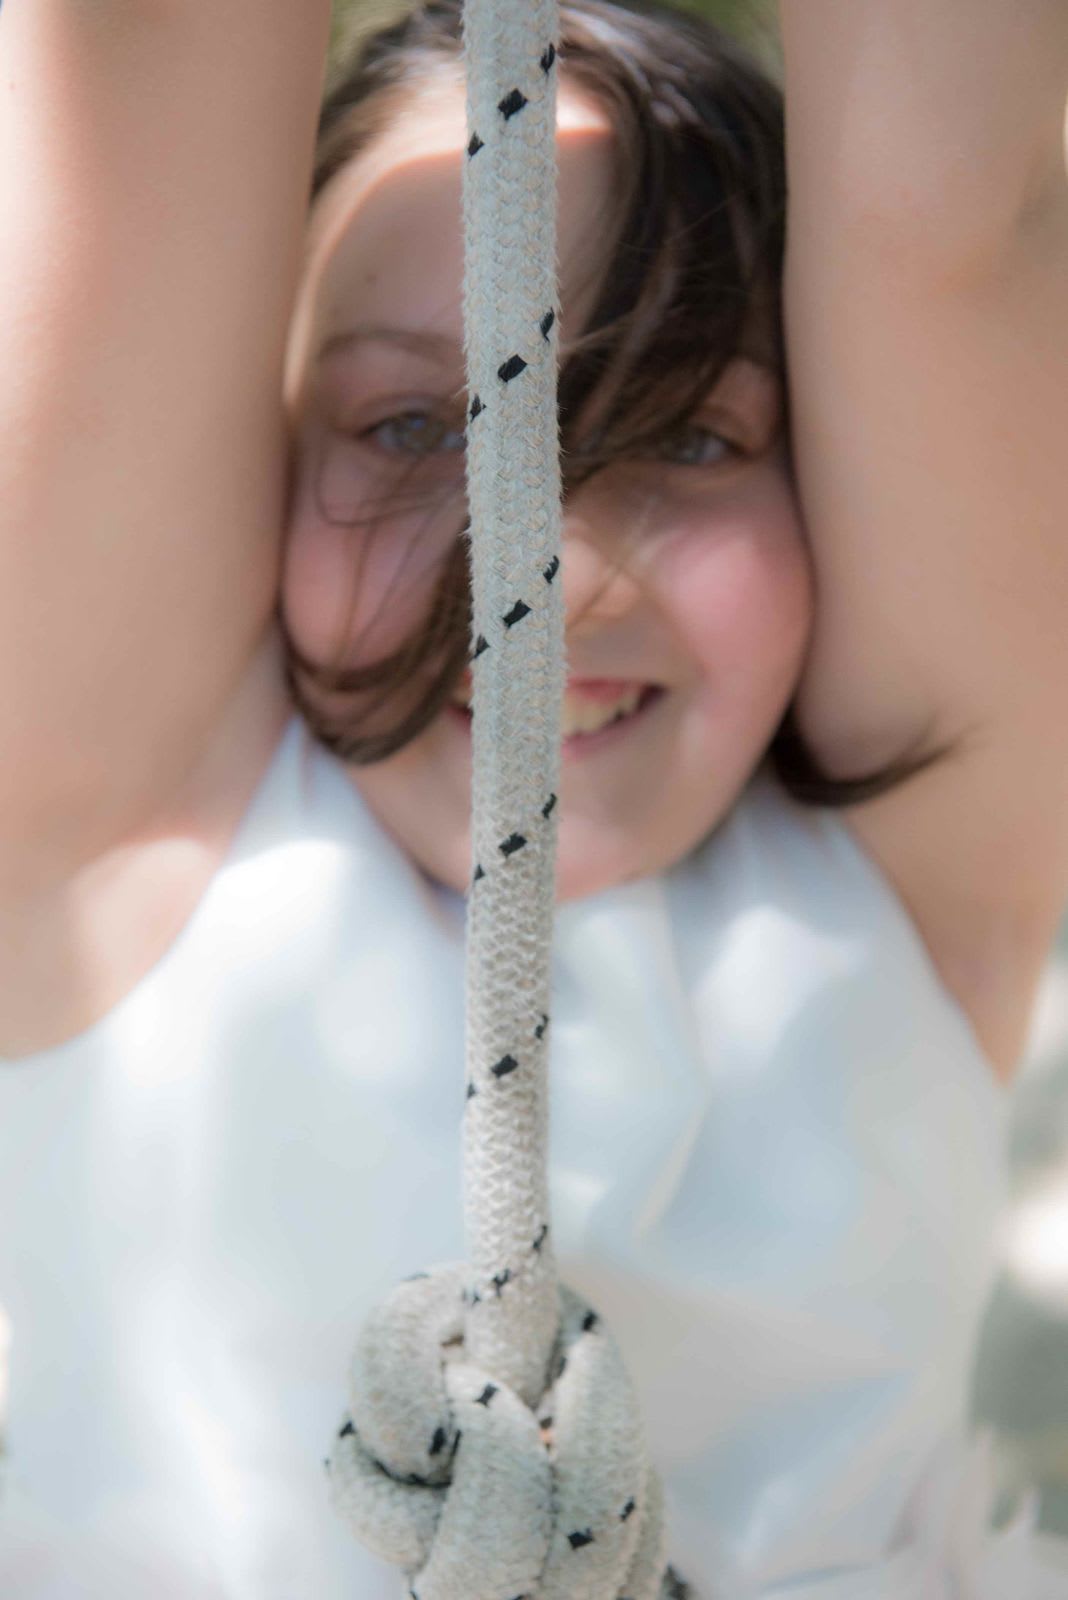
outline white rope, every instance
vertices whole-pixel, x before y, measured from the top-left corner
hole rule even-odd
[[[523,0],[523,4],[470,0],[464,9],[470,151],[465,170],[465,320],[469,393],[468,470],[475,642],[473,657],[473,874],[468,913],[468,1098],[465,1125],[465,1220],[475,1302],[466,1321],[470,1352],[534,1406],[544,1383],[557,1317],[546,1164],[548,1019],[561,706],[565,669],[560,572],[560,484],[556,392],[557,345],[555,101],[557,8],[553,0]],[[495,1285],[502,1270],[511,1273],[503,1293]]]
[[[337,1507],[367,1546],[403,1570],[417,1600],[665,1600],[686,1590],[665,1565],[661,1490],[646,1456],[638,1405],[615,1343],[593,1311],[556,1281],[549,1210],[547,1051],[561,704],[565,671],[560,566],[560,481],[557,420],[556,161],[557,0],[467,0],[464,17],[469,142],[465,170],[465,317],[469,398],[468,471],[473,590],[473,870],[468,915],[467,1080],[464,1119],[464,1197],[469,1266],[437,1269],[399,1286],[363,1327],[353,1364],[349,1412],[328,1463]]]
[[[587,1305],[565,1288],[560,1291],[561,1327],[555,1373],[534,1412],[508,1387],[469,1360],[462,1345],[464,1268],[443,1268],[399,1285],[364,1325],[353,1360],[349,1415],[334,1446],[330,1467],[335,1502],[361,1543],[405,1573],[417,1600],[654,1600],[684,1593],[677,1580],[664,1574],[663,1523],[659,1482],[646,1463],[637,1403],[615,1343]]]

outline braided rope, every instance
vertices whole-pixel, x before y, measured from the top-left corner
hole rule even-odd
[[[467,0],[464,17],[469,141],[465,171],[465,316],[469,397],[468,466],[473,598],[473,871],[468,913],[467,1083],[464,1116],[464,1197],[469,1266],[437,1268],[399,1285],[363,1326],[352,1367],[349,1410],[328,1464],[336,1504],[361,1541],[405,1572],[416,1600],[665,1600],[687,1592],[665,1563],[662,1491],[646,1455],[637,1401],[615,1343],[589,1305],[557,1283],[549,1215],[547,1050],[561,704],[565,670],[560,565],[560,482],[556,395],[557,340],[555,135],[557,0]]]
[[[475,640],[473,665],[473,877],[468,916],[468,1096],[465,1123],[465,1223],[473,1275],[466,1338],[471,1354],[534,1406],[542,1390],[558,1318],[547,1179],[547,1056],[560,712],[565,669],[560,572],[560,478],[556,400],[556,325],[555,4],[550,0],[505,4],[471,0],[464,9],[470,141],[464,188],[466,242],[465,309],[469,395],[468,475]],[[502,1269],[511,1273],[505,1294],[496,1288]]]

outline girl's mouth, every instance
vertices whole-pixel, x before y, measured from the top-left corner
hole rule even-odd
[[[562,712],[562,738],[567,753],[577,753],[601,742],[600,738],[624,723],[630,723],[664,692],[658,685],[629,681],[599,679],[571,680],[567,683]],[[472,713],[470,676],[466,675],[451,696],[451,705],[469,721]]]

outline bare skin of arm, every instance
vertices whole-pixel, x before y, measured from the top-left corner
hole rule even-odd
[[[850,824],[909,905],[944,980],[968,1013],[998,1073],[1007,1077],[1020,1051],[1034,982],[1068,894],[1068,449],[1068,183],[1065,171],[1065,100],[1068,93],[1068,9],[1052,0],[783,0],[791,202],[786,295],[799,481],[817,574],[816,632],[800,695],[801,728],[829,771],[850,776],[919,749],[947,748],[945,758],[883,798],[851,810]]]
[[[283,500],[282,354],[298,259],[329,10],[326,0],[31,0],[10,0],[0,21],[0,537],[0,850],[18,838],[24,869],[31,872],[38,842],[51,871],[67,871],[149,820],[182,783],[244,675],[271,607]]]
[[[6,955],[0,1045],[20,1044],[19,999],[37,990],[42,1006],[63,989],[64,950],[109,944],[82,927],[99,903],[106,923],[133,842],[164,833],[184,797],[219,789],[226,761],[251,763],[280,702],[269,642],[285,491],[282,367],[287,320],[297,273],[329,16],[329,0],[6,0],[0,18],[0,546],[0,932]],[[166,912],[148,896],[128,922],[126,941],[165,940]],[[220,739],[229,724],[249,729],[235,745]]]

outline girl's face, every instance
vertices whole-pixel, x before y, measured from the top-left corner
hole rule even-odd
[[[558,867],[559,894],[571,898],[657,871],[687,855],[723,817],[762,756],[794,691],[810,624],[810,576],[782,439],[780,382],[769,370],[741,358],[733,362],[690,424],[654,458],[615,463],[587,480],[566,506],[563,570],[568,646]],[[462,90],[446,82],[407,103],[391,127],[331,182],[316,204],[290,349],[287,385],[298,445],[294,500],[282,590],[287,627],[301,654],[321,663],[367,666],[399,647],[425,620],[441,566],[464,522],[461,181],[466,138]],[[427,873],[459,890],[469,882],[470,721],[463,684],[452,702],[398,754],[353,770],[354,782],[388,829]],[[562,339],[582,329],[602,267],[598,250],[609,231],[616,156],[612,127],[596,103],[563,82],[560,100]]]

